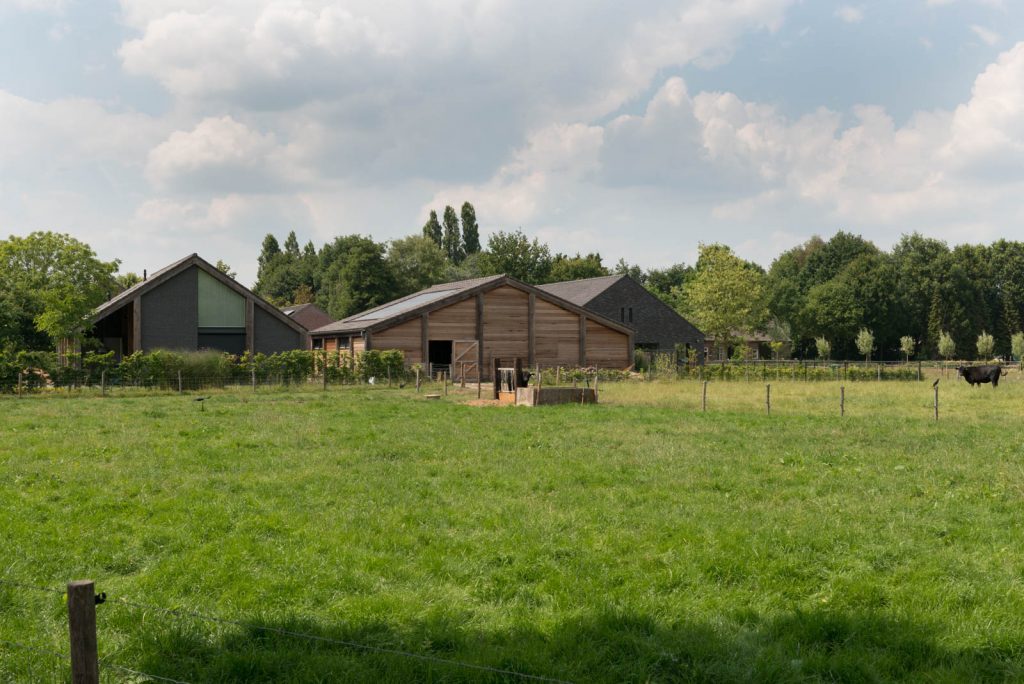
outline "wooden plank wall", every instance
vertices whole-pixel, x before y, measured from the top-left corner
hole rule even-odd
[[[579,315],[543,300],[537,298],[535,306],[535,358],[537,363],[544,366],[577,366],[579,361]]]
[[[611,368],[625,368],[630,365],[631,354],[629,348],[629,338],[626,334],[616,331],[588,318],[586,322],[586,362],[588,366]]]
[[[423,362],[421,347],[421,319],[417,317],[394,327],[373,334],[373,348],[380,350],[398,349],[404,352],[406,365]],[[434,328],[433,313],[430,319],[430,327]]]
[[[484,293],[484,344],[483,349],[485,370],[491,368],[493,358],[505,359],[519,357],[525,362],[528,357],[528,329],[529,295],[515,288],[505,285]]]
[[[476,340],[476,307],[474,297],[429,313],[428,335],[430,340]]]

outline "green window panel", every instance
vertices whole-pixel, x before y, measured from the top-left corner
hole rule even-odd
[[[210,275],[200,270],[198,274],[198,327],[203,328],[239,328],[244,329],[246,324],[245,303],[245,298]]]

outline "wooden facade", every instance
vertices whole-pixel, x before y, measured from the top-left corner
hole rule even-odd
[[[329,350],[398,349],[404,353],[406,365],[419,364],[451,365],[456,378],[464,368],[468,379],[489,379],[493,359],[520,359],[526,365],[578,367],[585,366],[625,369],[632,365],[632,334],[628,328],[504,275],[486,279],[438,286],[406,298],[414,301],[425,293],[450,294],[423,306],[410,308],[388,318],[372,319],[372,310],[310,332],[316,347]],[[402,300],[383,306],[401,309]]]

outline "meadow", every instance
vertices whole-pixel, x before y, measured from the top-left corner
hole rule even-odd
[[[602,383],[600,405],[526,408],[473,407],[474,391],[428,402],[410,388],[354,387],[213,392],[203,411],[192,395],[114,393],[105,397],[50,395],[0,399],[0,578],[57,590],[51,593],[0,583],[0,681],[60,681],[68,673],[58,656],[9,645],[67,652],[67,629],[61,589],[69,579],[92,578],[109,599],[97,608],[100,655],[111,664],[188,682],[521,681],[514,675],[286,635],[281,630],[538,676],[578,682],[1019,681],[1024,678],[1024,383],[1015,372],[995,390],[943,379],[939,422],[933,419],[931,382],[846,383],[846,415],[840,419],[838,383],[773,382],[770,417],[760,382],[709,383],[708,412],[700,412],[700,382]],[[149,681],[107,667],[103,681]],[[191,612],[239,622],[212,622]]]

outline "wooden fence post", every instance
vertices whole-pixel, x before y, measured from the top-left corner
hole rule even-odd
[[[181,394],[182,392],[182,377],[181,372],[179,369],[177,372],[178,389],[178,393]]]
[[[450,372],[450,370],[442,372],[442,377],[444,385],[444,395],[447,396],[448,394],[448,383]]]
[[[880,363],[879,363],[876,370],[877,370],[877,381],[881,381],[881,369],[882,367]]]
[[[391,368],[389,364],[387,368],[388,383],[388,387],[391,388],[392,386],[392,377]]]
[[[840,414],[842,418],[845,414],[845,387],[841,385],[840,390]]]
[[[771,412],[771,385],[766,383],[766,410],[768,416]]]
[[[917,379],[920,381],[923,379],[922,370],[922,361],[919,360],[918,365]]]
[[[594,396],[594,403],[597,403],[598,399],[598,395],[599,375],[595,373]]]
[[[461,360],[460,365],[460,386],[463,390],[466,386],[465,369],[465,362]]]
[[[71,678],[72,684],[99,684],[99,674],[96,629],[96,598],[93,580],[78,580],[70,582],[67,586],[67,603],[70,644]]]
[[[256,390],[256,371],[254,365],[251,369],[251,381],[252,391],[255,392]]]
[[[939,383],[938,380],[933,384],[934,394],[934,418],[937,422],[939,419],[939,392],[938,385]]]
[[[416,388],[416,392],[419,393],[420,391],[421,382],[420,375],[420,369],[418,366],[416,369],[416,382],[415,380]]]
[[[101,396],[105,396],[105,385],[106,371],[105,369],[101,371]]]
[[[708,386],[707,380],[703,381],[702,394],[702,411],[706,413],[707,403],[707,384]]]
[[[18,397],[22,397],[23,372],[19,371],[17,381],[17,393]]]

